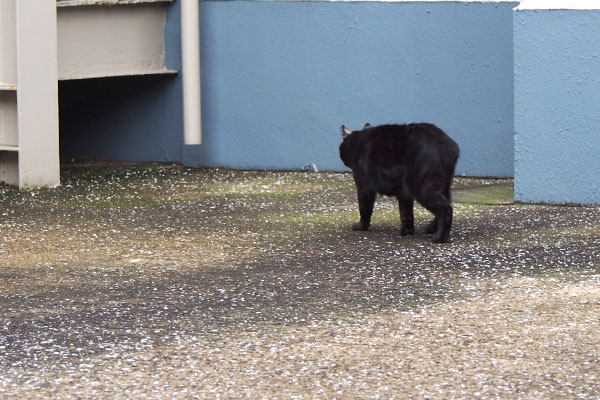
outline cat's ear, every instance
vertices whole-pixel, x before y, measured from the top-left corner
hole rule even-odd
[[[344,139],[351,135],[354,132],[344,126],[343,124],[341,128],[342,132],[342,135]]]
[[[364,127],[363,129],[370,129],[372,128],[371,124],[367,122]]]

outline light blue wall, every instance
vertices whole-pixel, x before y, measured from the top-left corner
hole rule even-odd
[[[515,196],[518,201],[560,203],[600,203],[600,10],[591,11],[575,10],[527,10],[515,12],[514,21],[515,63]]]
[[[204,1],[201,5],[201,32],[203,119],[203,145],[184,148],[184,160],[187,164],[244,168],[277,169],[299,169],[313,162],[322,170],[344,170],[338,154],[340,124],[359,129],[367,121],[374,124],[428,121],[437,124],[459,142],[462,151],[456,173],[481,176],[513,176],[513,76],[512,9],[518,3],[446,3]]]
[[[357,129],[367,123],[435,122],[459,142],[462,151],[456,173],[483,176],[513,176],[513,79],[512,8],[518,3],[437,3],[341,2],[201,1],[201,28],[203,145],[183,146],[181,76],[138,77],[61,83],[61,152],[67,156],[144,161],[173,161],[193,165],[267,169],[300,169],[313,162],[322,170],[345,170],[338,156],[341,123]],[[170,5],[165,35],[168,68],[181,69],[179,1]]]

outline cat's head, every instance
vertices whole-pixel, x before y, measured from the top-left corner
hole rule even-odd
[[[357,131],[353,131],[345,127],[345,125],[342,125],[341,129],[342,131],[342,135],[343,139],[345,139]],[[363,130],[369,129],[373,128],[372,127],[370,123],[366,123],[363,128]]]
[[[343,138],[343,140],[339,147],[340,152],[340,156],[343,162],[347,167],[352,168],[358,158],[360,151],[360,140],[352,139],[358,136],[356,133],[362,131],[353,131],[349,129],[342,125],[341,129]],[[363,131],[373,127],[368,123],[364,125]]]

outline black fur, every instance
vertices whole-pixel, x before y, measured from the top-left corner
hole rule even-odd
[[[414,234],[413,202],[417,201],[436,216],[426,229],[427,233],[433,234],[432,241],[441,243],[448,242],[452,223],[452,211],[450,191],[456,163],[459,156],[459,147],[448,135],[434,125],[425,123],[404,125],[384,125],[372,128],[368,123],[363,130],[353,132],[342,126],[343,141],[340,146],[340,156],[345,165],[352,169],[358,195],[360,222],[353,225],[353,230],[368,230],[377,193],[398,198],[401,220],[401,235]]]

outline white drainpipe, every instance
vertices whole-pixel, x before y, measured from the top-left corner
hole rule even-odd
[[[202,140],[201,113],[200,49],[199,16],[199,0],[181,0],[181,22],[182,56],[183,92],[184,138],[184,143],[188,145],[201,144]]]

